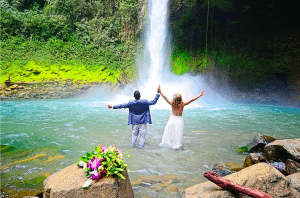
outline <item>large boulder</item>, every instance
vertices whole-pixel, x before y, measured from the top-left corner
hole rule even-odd
[[[69,197],[73,198],[77,197],[84,198],[98,197],[105,198],[115,198],[119,197],[126,198],[130,198],[134,197],[130,181],[126,170],[122,174],[127,180],[123,180],[116,176],[105,177],[97,181],[94,181],[91,187],[87,189],[83,189],[82,187],[87,180],[85,171],[77,166],[77,164],[73,164],[51,175],[46,179],[44,181],[43,198],[60,198]]]
[[[274,198],[284,197],[289,198],[295,198],[300,197],[300,194],[285,176],[276,169],[266,163],[258,163],[233,174],[223,177],[240,185],[248,187],[255,188],[264,192],[268,194]],[[225,198],[231,198],[240,197],[238,194],[225,190],[213,183],[209,181],[202,183],[198,184],[186,189],[185,190],[182,195],[182,198],[208,198],[212,197]]]
[[[296,173],[295,173],[286,177],[289,181],[295,190],[297,190],[300,194],[300,172]]]
[[[264,151],[268,160],[270,160],[286,162],[287,159],[291,159],[299,163],[300,163],[300,139],[286,139],[284,140],[277,140],[270,143],[265,146]]]

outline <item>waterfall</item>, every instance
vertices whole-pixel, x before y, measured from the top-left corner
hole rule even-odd
[[[166,40],[168,31],[167,24],[168,2],[170,0],[149,0],[149,23],[147,32],[146,45],[146,49],[149,53],[150,63],[147,79],[146,80],[147,84],[153,82],[160,83],[163,78],[163,73],[168,72],[167,68],[169,68],[168,61],[171,58],[167,54],[167,47],[168,45]]]
[[[141,94],[141,98],[151,100],[154,98],[158,85],[161,85],[162,91],[167,97],[171,99],[172,95],[176,93],[181,93],[184,102],[195,97],[203,90],[210,94],[205,93],[207,101],[216,101],[220,102],[219,97],[216,97],[217,94],[212,94],[213,90],[206,83],[203,77],[199,76],[192,76],[188,74],[179,76],[171,73],[171,51],[170,40],[168,34],[168,10],[169,0],[148,0],[148,14],[147,12],[148,19],[146,26],[143,52],[138,54],[136,60],[139,73],[139,79],[137,83],[126,87],[124,91],[118,94],[111,103],[113,104],[117,104],[121,102],[126,102],[133,99],[133,93],[135,90],[139,90]],[[162,97],[153,108],[170,108],[166,103]],[[189,105],[188,107],[202,106],[206,104],[203,99]]]
[[[177,76],[171,73],[171,50],[168,34],[168,10],[169,0],[148,0],[148,22],[146,26],[145,44],[142,61],[138,61],[139,73],[140,79],[137,86],[141,93],[142,97],[148,99],[148,100],[153,98],[158,85],[161,85],[163,91],[169,98],[176,93],[181,93],[184,100],[186,100],[196,96],[200,92],[197,86],[199,79],[187,75],[181,76]],[[163,107],[167,107],[162,98],[156,106],[159,108]]]

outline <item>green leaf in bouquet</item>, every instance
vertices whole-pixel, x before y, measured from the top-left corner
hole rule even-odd
[[[86,158],[89,159],[91,159],[92,155],[92,154],[87,152],[86,154]]]
[[[81,161],[85,162],[89,160],[84,156],[85,157],[80,157],[80,161]],[[78,163],[79,163],[79,162],[78,161]]]
[[[103,153],[102,152],[101,146],[96,147],[95,145],[95,151],[99,154]]]
[[[117,174],[121,179],[125,180],[125,178],[122,174],[118,173]]]
[[[89,172],[87,172],[86,177],[90,177],[91,176]]]

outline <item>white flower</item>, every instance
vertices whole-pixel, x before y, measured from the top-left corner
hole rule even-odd
[[[88,188],[92,185],[93,181],[91,178],[89,178],[82,187],[83,188]]]
[[[86,168],[87,164],[84,162],[83,161],[79,161],[78,165],[84,167],[82,168]]]

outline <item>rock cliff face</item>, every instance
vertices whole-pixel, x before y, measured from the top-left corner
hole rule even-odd
[[[55,173],[50,176],[44,181],[44,185],[43,198],[61,198],[68,197],[73,198],[77,197],[84,198],[100,197],[105,198],[121,198],[130,198],[134,197],[130,181],[128,175],[126,170],[122,173],[126,180],[122,180],[121,178],[117,177],[105,177],[97,181],[95,180],[90,188],[84,190],[82,187],[87,180],[85,171],[77,166],[77,164],[74,164]]]

